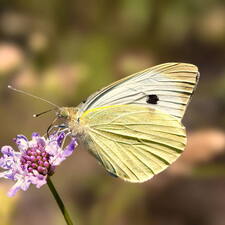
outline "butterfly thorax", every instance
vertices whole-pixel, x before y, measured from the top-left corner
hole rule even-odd
[[[85,127],[80,124],[79,121],[78,113],[79,109],[78,107],[61,107],[59,111],[57,117],[64,121],[61,121],[68,127],[72,135],[77,137],[82,136],[85,130]]]

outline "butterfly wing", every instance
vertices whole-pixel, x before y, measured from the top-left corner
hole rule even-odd
[[[182,119],[187,105],[194,90],[199,77],[199,73],[197,67],[191,64],[181,63],[165,63],[140,72],[127,77],[112,84],[89,97],[85,103],[81,106],[79,114],[82,115],[82,113],[90,109],[115,105],[135,104],[147,106],[148,105],[152,108],[160,110],[177,118]],[[148,100],[152,96],[156,101],[152,103]]]
[[[107,106],[88,110],[81,116],[80,123],[85,129],[85,142],[88,146],[89,151],[99,160],[109,173],[131,182],[143,182],[149,179],[154,175],[160,172],[177,159],[184,149],[186,142],[185,130],[181,123],[174,117],[168,114],[162,112],[156,109],[140,105],[118,105],[114,106]]]

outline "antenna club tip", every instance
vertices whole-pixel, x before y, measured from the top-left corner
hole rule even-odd
[[[6,86],[10,89],[12,89],[12,86],[10,85]]]
[[[33,114],[33,117],[36,118],[37,116],[37,114]]]

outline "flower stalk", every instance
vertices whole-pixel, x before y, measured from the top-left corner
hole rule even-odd
[[[68,225],[73,225],[73,223],[65,206],[63,202],[55,188],[49,176],[47,179],[47,183],[50,190],[58,205],[62,213],[67,224]]]

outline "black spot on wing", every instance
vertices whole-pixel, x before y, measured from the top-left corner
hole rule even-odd
[[[152,95],[148,95],[147,97],[147,101],[145,101],[149,104],[157,104],[157,103],[159,100],[158,96],[153,94]]]

